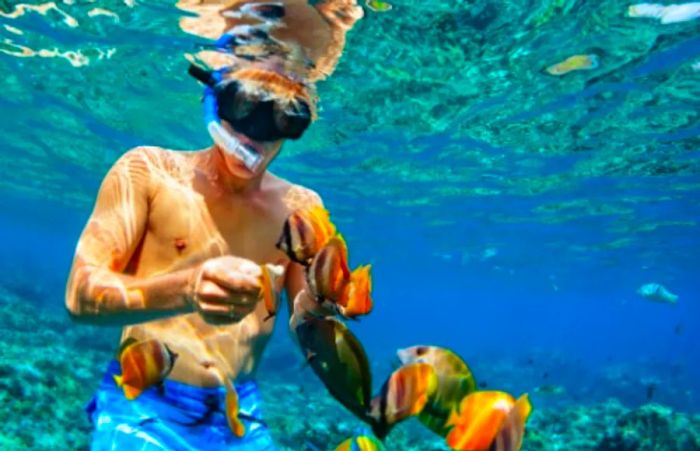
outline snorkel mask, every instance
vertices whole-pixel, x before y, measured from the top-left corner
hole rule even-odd
[[[276,98],[272,94],[263,95],[259,92],[250,92],[245,89],[242,83],[234,78],[224,79],[224,75],[231,70],[227,68],[220,70],[209,71],[192,64],[188,71],[190,75],[206,85],[203,98],[204,108],[204,117],[207,129],[214,142],[225,151],[239,158],[250,171],[255,172],[265,158],[253,147],[242,143],[220,123],[223,118],[234,130],[256,141],[268,142],[283,139],[299,139],[312,121],[312,112],[309,103],[301,99],[292,101]]]

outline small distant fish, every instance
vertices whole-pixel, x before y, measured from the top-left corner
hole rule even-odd
[[[534,391],[537,393],[545,395],[561,395],[565,393],[565,388],[559,385],[549,384],[544,384],[535,388]]]
[[[260,266],[261,270],[260,282],[261,288],[261,297],[268,313],[268,316],[264,319],[267,320],[276,315],[278,305],[277,300],[275,286],[276,279],[284,274],[284,267],[280,265],[265,264]]]
[[[365,435],[349,438],[336,447],[334,451],[384,451],[385,448],[381,441],[374,437]]]
[[[153,386],[161,384],[173,368],[177,355],[161,342],[155,339],[140,341],[129,337],[122,345],[119,354],[119,358],[122,374],[113,376],[117,386],[122,388],[126,398],[132,400],[136,398],[145,390]]]
[[[384,438],[395,424],[411,416],[419,414],[427,403],[429,398],[436,390],[438,382],[437,374],[431,365],[424,363],[414,363],[400,367],[394,371],[382,387],[379,394],[373,398],[370,404],[369,416],[375,419],[376,423],[373,427],[375,435],[380,438]]]
[[[453,411],[446,425],[453,426],[446,440],[449,447],[455,450],[485,450],[496,449],[506,451],[515,451],[521,448],[526,421],[531,411],[531,407],[527,394],[521,396],[517,401],[508,393],[497,391],[477,391],[467,396],[461,401],[459,412]]]
[[[379,0],[366,0],[366,6],[370,9],[375,12],[386,12],[392,9],[394,7],[390,3]]]
[[[646,398],[647,402],[652,400],[655,393],[656,388],[656,384],[652,383],[651,383],[647,385],[646,392]]]
[[[285,222],[282,233],[275,246],[288,255],[290,259],[305,266],[309,265],[311,260],[320,250],[336,233],[335,226],[331,223],[328,211],[319,205],[310,208],[294,211]]]
[[[645,299],[657,302],[668,303],[672,304],[676,303],[679,297],[666,289],[663,285],[656,283],[651,283],[641,286],[636,292]]]
[[[667,24],[683,22],[693,20],[700,17],[700,2],[694,2],[690,3],[665,5],[652,3],[642,3],[629,6],[628,11],[628,17],[634,17],[653,18],[660,19],[660,24]]]
[[[599,65],[599,59],[597,55],[593,54],[587,54],[585,55],[574,55],[561,62],[550,66],[544,70],[551,75],[560,76],[573,71],[580,70],[591,70],[597,68]]]

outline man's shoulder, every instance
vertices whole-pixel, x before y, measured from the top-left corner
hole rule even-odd
[[[323,203],[321,198],[317,192],[307,187],[279,178],[277,180],[280,195],[284,203],[290,211],[305,208],[316,205],[322,205]]]
[[[126,151],[119,158],[114,164],[114,168],[134,172],[134,171],[153,175],[157,173],[162,175],[167,174],[174,176],[184,172],[191,166],[189,157],[192,152],[177,151],[154,146],[139,146]]]

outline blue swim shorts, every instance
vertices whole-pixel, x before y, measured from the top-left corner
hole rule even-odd
[[[234,436],[228,426],[224,410],[225,400],[225,387],[202,388],[166,379],[162,389],[156,387],[146,390],[137,399],[130,401],[126,399],[121,388],[116,386],[112,375],[121,373],[118,361],[112,361],[95,395],[86,408],[89,417],[94,429],[91,445],[92,450],[213,450],[266,451],[276,449],[267,426],[262,422],[261,397],[255,382],[249,381],[235,385],[239,397],[240,411],[249,420],[242,418],[247,433],[241,438]]]

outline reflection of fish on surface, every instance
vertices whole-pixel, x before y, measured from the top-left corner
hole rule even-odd
[[[390,3],[379,0],[366,0],[365,5],[371,10],[375,12],[386,12],[392,9],[394,7]]]
[[[666,289],[663,285],[656,283],[649,283],[640,287],[637,291],[639,295],[648,300],[665,303],[669,303],[673,304],[677,302],[679,296],[672,293]]]
[[[661,24],[668,24],[688,21],[700,18],[700,2],[692,2],[690,3],[665,5],[653,3],[643,3],[630,5],[628,9],[628,17],[654,18],[659,19]]]
[[[427,404],[418,416],[419,421],[441,437],[445,437],[449,431],[446,423],[452,411],[457,409],[462,399],[470,393],[476,390],[476,382],[471,371],[465,362],[456,354],[448,349],[435,346],[418,345],[397,350],[397,356],[402,364],[421,362],[431,364],[436,371],[438,378],[437,390],[430,396]]]
[[[560,76],[573,71],[580,70],[591,70],[597,68],[599,65],[599,59],[597,55],[593,54],[584,54],[582,55],[573,55],[562,61],[546,68],[545,71],[551,75]]]
[[[524,433],[525,423],[531,411],[531,406],[527,395],[521,396],[517,401],[508,393],[497,391],[477,391],[465,397],[460,404],[460,410],[452,413],[446,425],[453,427],[446,439],[448,446],[454,450],[475,451],[487,451],[491,450],[506,451],[513,451],[521,449]]]
[[[566,390],[563,386],[552,384],[544,384],[535,388],[533,392],[543,395],[560,395],[565,394]]]
[[[337,451],[383,451],[386,449],[381,442],[373,436],[361,435],[350,438],[344,441],[334,449]]]
[[[142,341],[138,341],[132,337],[125,340],[120,349],[119,358],[122,374],[113,376],[117,386],[122,387],[127,399],[132,400],[136,398],[145,390],[153,386],[161,384],[173,368],[177,355],[164,344],[157,340],[153,339]]]

